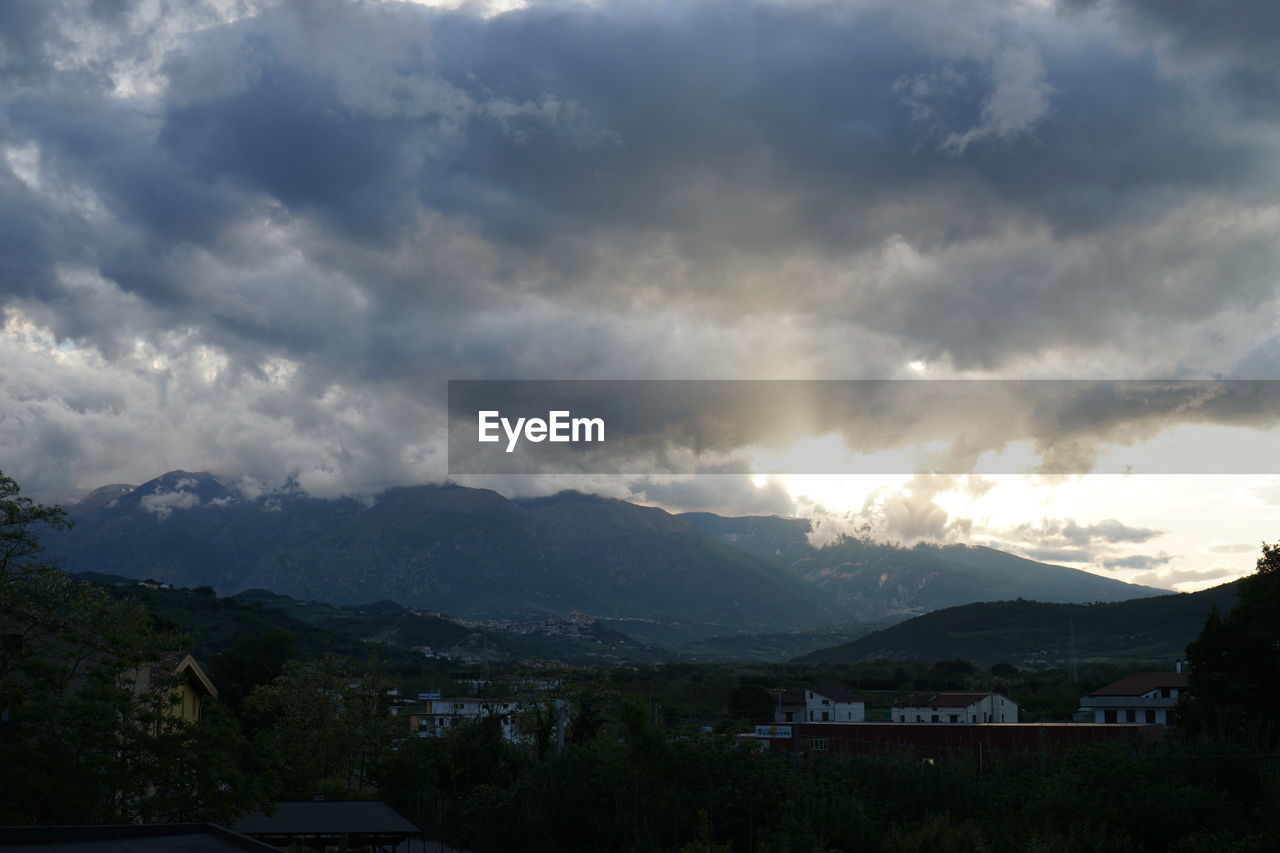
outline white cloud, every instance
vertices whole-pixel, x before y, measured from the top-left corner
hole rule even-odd
[[[143,496],[140,503],[143,509],[154,514],[161,519],[167,519],[175,509],[190,509],[201,505],[201,499],[196,493],[182,490],[183,483],[195,485],[189,481],[181,481],[173,492],[159,492]]]
[[[1049,111],[1049,101],[1055,89],[1046,82],[1043,63],[1036,49],[1027,45],[1006,48],[995,57],[991,68],[992,90],[982,104],[979,123],[967,130],[949,135],[941,146],[950,154],[961,154],[970,144],[987,139],[1007,140],[1031,132]]]

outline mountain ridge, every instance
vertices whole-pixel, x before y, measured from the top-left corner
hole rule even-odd
[[[205,472],[172,471],[132,488],[120,483],[96,490],[68,508],[76,529],[48,537],[49,552],[71,570],[154,578],[183,587],[212,586],[225,595],[257,587],[301,599],[360,606],[383,600],[468,619],[535,619],[576,611],[616,623],[645,626],[642,642],[671,644],[723,635],[788,631],[860,621],[892,621],[929,610],[984,599],[1047,594],[1051,600],[1093,600],[1163,593],[1062,567],[1050,566],[989,549],[902,548],[850,539],[819,550],[808,543],[808,521],[773,517],[723,517],[704,513],[672,514],[660,508],[571,491],[541,497],[509,499],[494,491],[451,484],[395,487],[371,501],[313,498],[295,487],[249,495]]]
[[[956,604],[1018,597],[1057,602],[1119,601],[1137,597],[1165,595],[1171,591],[1135,585],[1072,568],[1034,561],[984,546],[920,544],[910,549],[848,537],[819,549],[808,542],[809,521],[765,516],[724,517],[708,513],[687,513],[682,515],[716,538],[787,569],[834,596],[860,619],[869,620],[910,616]]]

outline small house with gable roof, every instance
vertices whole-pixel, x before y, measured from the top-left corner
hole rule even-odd
[[[775,722],[781,723],[796,722],[863,722],[865,718],[865,703],[860,697],[845,688],[836,686],[810,687],[781,691],[775,713]]]
[[[975,692],[937,692],[933,693],[918,693],[911,696],[902,704],[893,706],[891,710],[892,722],[900,723],[1018,723],[1018,708],[1016,704],[1000,694]]]

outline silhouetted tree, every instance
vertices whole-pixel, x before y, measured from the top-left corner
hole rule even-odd
[[[125,823],[152,820],[227,820],[258,807],[266,797],[254,778],[240,772],[243,742],[233,720],[212,711],[208,726],[185,722],[170,715],[167,685],[162,678],[156,690],[141,689],[139,674],[183,641],[159,630],[147,609],[133,601],[116,600],[99,588],[76,581],[41,559],[39,535],[42,529],[67,529],[70,525],[61,508],[42,506],[22,496],[16,482],[0,473],[0,737],[0,824]]]
[[[1239,581],[1236,604],[1225,617],[1214,607],[1200,635],[1186,650],[1191,669],[1188,698],[1180,704],[1179,714],[1188,735],[1224,738],[1259,749],[1272,750],[1280,740],[1280,661],[1280,565],[1280,543],[1271,546],[1264,542],[1255,574]]]

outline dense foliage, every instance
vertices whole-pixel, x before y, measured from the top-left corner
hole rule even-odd
[[[39,535],[44,530],[68,525],[61,509],[42,506],[22,496],[15,481],[0,474],[0,689],[0,824],[126,823],[141,820],[227,819],[261,802],[266,794],[242,768],[242,742],[234,719],[215,707],[198,726],[168,714],[166,683],[157,690],[138,690],[138,673],[181,643],[180,639],[157,628],[148,610],[135,603],[118,601],[92,586],[74,581],[40,559]]]
[[[642,706],[624,704],[599,736],[541,760],[529,751],[499,740],[495,729],[477,726],[445,738],[406,742],[389,768],[385,795],[404,813],[450,844],[477,851],[733,850],[738,851],[972,851],[976,850],[1127,851],[1271,850],[1280,836],[1280,821],[1274,807],[1280,787],[1276,766],[1247,757],[1225,758],[1179,745],[1142,754],[1100,748],[1057,759],[1023,758],[992,767],[965,761],[919,764],[894,758],[825,756],[808,758],[756,752],[721,737],[678,737],[651,723]]]
[[[1213,609],[1200,636],[1187,650],[1192,667],[1190,692],[1195,698],[1182,704],[1183,723],[1189,734],[1225,738],[1265,751],[1275,750],[1280,741],[1280,607],[1280,544],[1263,544],[1255,575],[1240,580],[1237,603],[1225,617]]]
[[[61,511],[22,499],[15,483],[0,474],[0,613],[6,643],[0,651],[0,823],[32,824],[231,819],[277,799],[314,796],[385,799],[437,840],[472,851],[631,851],[793,853],[804,851],[1263,851],[1280,849],[1280,769],[1274,713],[1280,636],[1271,616],[1280,602],[1280,546],[1265,546],[1258,573],[1240,584],[1240,601],[1226,617],[1214,612],[1192,648],[1194,701],[1183,704],[1184,731],[1143,750],[1100,748],[1059,757],[1021,756],[980,764],[961,758],[929,765],[891,756],[792,755],[758,751],[733,736],[772,710],[772,689],[835,683],[863,694],[870,719],[883,719],[892,702],[918,689],[993,689],[1016,699],[1025,719],[1069,719],[1081,694],[1126,674],[1122,667],[1085,663],[1071,677],[1062,669],[1026,669],[1004,662],[981,668],[964,659],[851,663],[629,666],[502,671],[512,680],[489,688],[495,696],[524,690],[524,708],[513,721],[524,742],[504,741],[500,719],[489,717],[436,738],[418,738],[392,710],[391,686],[410,691],[483,675],[480,667],[451,672],[291,619],[281,611],[217,598],[210,589],[125,591],[76,581],[40,560],[38,532],[67,524]],[[158,696],[131,689],[130,674],[174,648],[200,648],[222,693],[196,726],[168,718]],[[567,700],[564,749],[556,748],[557,698]]]

